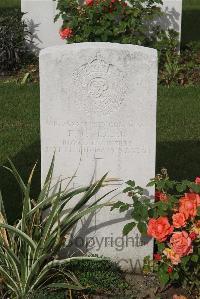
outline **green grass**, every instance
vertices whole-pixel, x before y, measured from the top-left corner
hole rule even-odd
[[[163,166],[167,168],[171,177],[178,179],[188,178],[193,179],[200,174],[200,119],[199,115],[200,107],[200,87],[172,87],[168,89],[167,87],[159,87],[158,98],[157,129],[157,172]],[[40,160],[39,118],[39,88],[37,84],[33,84],[22,86],[11,84],[4,84],[0,83],[0,128],[1,132],[0,149],[0,164],[6,164],[7,155],[11,158],[24,177],[26,178],[36,160]],[[18,192],[17,185],[9,173],[1,167],[0,172],[0,188],[3,194],[9,214],[10,219],[12,222],[20,210],[20,196]],[[38,170],[35,178],[33,190],[36,194],[40,187],[40,165],[38,165]]]
[[[0,0],[0,8],[3,7],[8,7],[13,8],[22,6],[21,5],[21,0]]]
[[[199,27],[200,21],[200,0],[183,0],[183,5],[182,24],[182,39],[181,37],[182,42],[182,46],[183,46],[189,42],[192,41],[200,41]]]
[[[171,177],[178,179],[188,178],[193,180],[196,176],[200,175],[200,120],[199,116],[200,106],[200,86],[196,87],[173,87],[169,88],[161,87],[159,88],[158,99],[157,124],[157,171],[163,166],[167,168]]]
[[[196,8],[200,9],[200,1],[198,0],[183,0],[182,2],[183,6],[183,10],[188,9],[196,9]]]
[[[13,84],[0,84],[0,130],[1,134],[0,145],[0,164],[7,164],[7,157],[10,157],[22,174],[24,178],[27,176],[36,160],[40,160],[39,124],[39,89],[38,85],[21,86]],[[17,217],[20,210],[20,196],[17,184],[9,173],[1,167],[0,172],[0,188],[6,203],[6,205],[8,212],[9,218],[12,222]],[[40,167],[38,164],[38,171],[34,183],[34,193],[38,191],[39,187],[40,175],[39,173]]]

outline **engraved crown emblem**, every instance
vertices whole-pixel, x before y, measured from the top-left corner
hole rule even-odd
[[[103,112],[108,115],[112,111],[118,110],[119,107],[123,101],[125,96],[126,85],[124,81],[124,75],[122,71],[115,65],[111,63],[105,61],[100,52],[97,52],[96,55],[89,59],[88,62],[83,64],[75,70],[73,74],[73,78],[75,83],[75,91],[77,95],[76,97],[77,99],[79,109],[89,113],[94,113]]]
[[[100,54],[97,54],[95,58],[89,63],[88,64],[89,69],[90,73],[90,75],[99,75],[103,76],[107,73],[109,68],[109,64],[105,62]]]

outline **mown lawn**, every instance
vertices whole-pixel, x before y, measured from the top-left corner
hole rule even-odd
[[[7,164],[7,157],[11,158],[24,177],[26,178],[36,160],[40,161],[39,127],[39,89],[38,85],[21,86],[13,84],[0,84],[0,164]],[[21,206],[19,190],[16,183],[10,174],[1,167],[0,170],[0,188],[2,191],[8,212],[10,220],[14,220],[18,215]],[[34,193],[36,193],[40,187],[39,183],[40,179],[39,164],[38,169],[34,182]]]
[[[200,107],[200,87],[159,87],[158,94],[157,133],[157,163],[156,168],[158,172],[162,166],[167,168],[171,177],[178,179],[186,178],[193,179],[200,174],[200,119],[199,115]],[[24,177],[26,178],[36,160],[40,161],[39,121],[39,88],[37,84],[33,84],[22,86],[11,84],[0,84],[0,128],[1,132],[0,147],[0,164],[7,164],[7,155],[11,158]],[[14,216],[20,209],[20,196],[15,182],[9,173],[1,167],[0,174],[0,185],[9,213],[9,217],[12,222]],[[40,166],[38,162],[38,168],[34,182],[33,193],[36,194],[40,187]]]
[[[0,0],[0,8],[3,7],[20,7],[21,3],[21,0]]]
[[[182,42],[182,46],[183,46],[189,42],[194,41],[200,41],[200,31],[199,27],[200,23],[200,0],[183,0],[183,4],[182,23],[182,39],[181,37]]]

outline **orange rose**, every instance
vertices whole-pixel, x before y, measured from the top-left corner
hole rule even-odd
[[[184,227],[186,225],[186,221],[185,217],[183,213],[177,213],[172,216],[173,222],[173,226],[176,228]]]
[[[173,226],[170,225],[167,217],[163,217],[163,216],[156,219],[152,218],[149,220],[148,227],[147,231],[148,235],[154,237],[157,241],[162,242],[166,240],[169,235],[173,232]]]
[[[176,265],[180,263],[181,262],[180,255],[179,255],[172,250],[173,249],[167,248],[165,249],[164,249],[163,253],[166,255],[167,259],[171,259],[170,260],[173,265]]]
[[[197,214],[197,201],[196,196],[195,196],[194,197],[194,193],[186,193],[185,196],[179,199],[179,212],[184,214],[185,218],[188,219],[190,217],[195,217]]]
[[[198,207],[200,204],[200,195],[196,193],[190,192],[192,193],[186,193],[185,196],[186,197],[192,200],[195,200]]]
[[[172,247],[172,250],[181,257],[190,254],[192,251],[192,241],[187,232],[185,231],[181,231],[183,232],[177,232],[173,233],[173,234],[170,240],[170,243]]]

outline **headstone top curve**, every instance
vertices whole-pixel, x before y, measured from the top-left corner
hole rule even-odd
[[[72,51],[73,50],[75,51],[87,49],[102,49],[123,50],[127,51],[127,50],[135,52],[142,52],[147,55],[157,58],[157,50],[152,48],[145,47],[137,45],[127,44],[112,43],[106,42],[86,42],[82,43],[76,43],[63,45],[57,46],[48,47],[40,51],[40,57],[46,54],[56,53],[56,54],[68,51]]]

